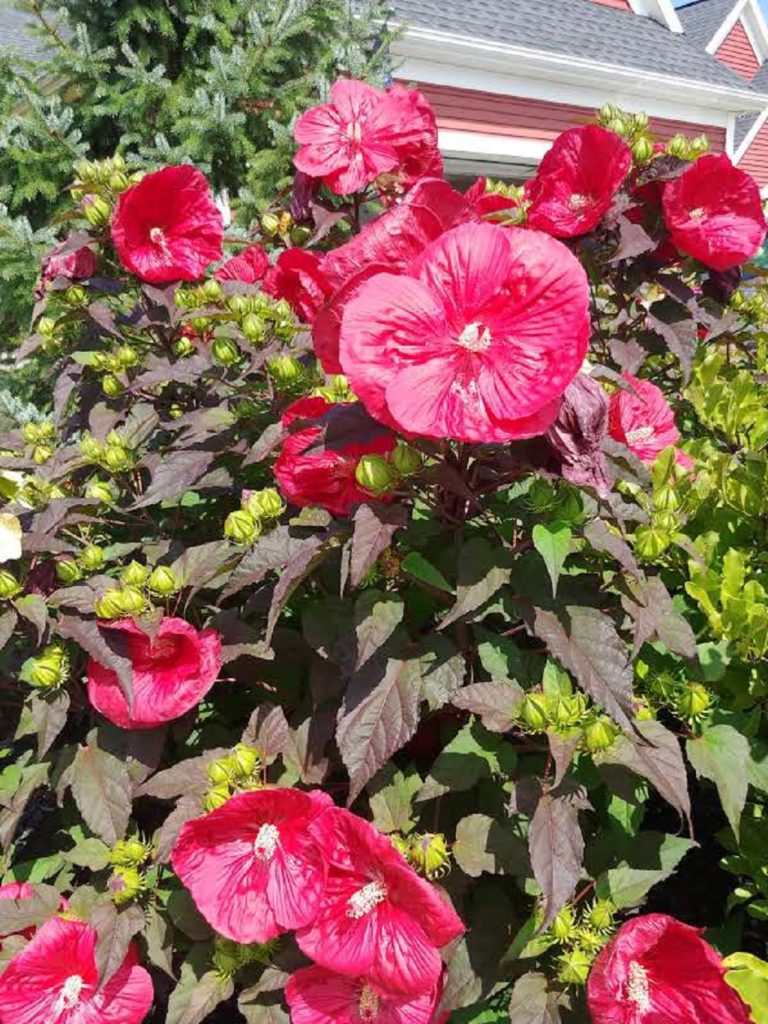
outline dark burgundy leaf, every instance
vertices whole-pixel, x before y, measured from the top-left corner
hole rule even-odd
[[[29,699],[28,704],[37,735],[37,750],[38,758],[42,759],[66,724],[70,703],[70,698],[67,690],[63,689],[49,696],[43,694],[33,693]]]
[[[118,911],[114,904],[110,901],[98,905],[92,914],[89,923],[98,933],[94,952],[97,970],[99,974],[98,990],[102,989],[122,965],[127,955],[132,939],[144,928],[144,910],[137,904],[130,905]]]
[[[245,587],[259,583],[272,571],[278,570],[306,553],[314,553],[318,548],[318,540],[321,544],[325,535],[297,536],[290,526],[281,525],[261,537],[251,550],[247,553],[234,571],[220,599],[225,600]]]
[[[559,1007],[562,997],[561,993],[553,992],[549,990],[547,977],[543,974],[531,972],[523,975],[515,982],[509,1007],[509,1016],[511,1024],[561,1024],[562,1020]]]
[[[569,793],[558,795],[547,792],[542,795],[530,824],[529,835],[529,851],[534,876],[542,891],[544,901],[540,931],[546,929],[573,894],[581,874],[584,849],[584,842],[578,820],[579,802]]]
[[[607,433],[609,401],[602,387],[588,375],[579,373],[565,392],[557,419],[545,436],[548,443],[560,462],[560,470],[565,479],[577,486],[593,487],[599,494],[606,494],[610,488],[610,480],[602,448]]]
[[[118,338],[122,339],[122,333],[115,319],[115,317],[109,307],[101,303],[92,303],[85,309],[91,320],[108,333]]]
[[[518,684],[510,680],[475,683],[462,688],[455,693],[451,699],[451,705],[478,715],[486,728],[492,732],[506,733],[512,726],[516,709],[524,697],[524,692]]]
[[[20,900],[6,898],[0,901],[0,931],[4,936],[16,934],[43,924],[57,913],[60,907],[61,897],[58,891],[51,886],[35,884],[31,895]]]
[[[663,320],[656,316],[648,314],[647,325],[662,337],[669,348],[678,359],[682,369],[684,384],[690,379],[692,363],[697,344],[697,324],[686,314],[681,314],[677,317],[668,321]]]
[[[509,554],[506,550],[498,546],[492,546],[489,541],[481,537],[476,537],[462,546],[458,556],[457,569],[456,602],[440,623],[441,630],[458,619],[475,611],[483,605],[503,586],[509,582],[512,564]]]
[[[284,566],[281,574],[275,586],[267,619],[264,641],[269,644],[280,614],[293,592],[309,575],[319,562],[331,552],[331,540],[326,534],[309,538],[313,542],[308,544]]]
[[[601,519],[594,519],[587,523],[584,529],[584,536],[591,546],[596,550],[609,554],[617,560],[624,570],[642,579],[642,573],[638,566],[632,550],[627,542],[619,535],[610,530],[606,523]]]
[[[28,594],[14,601],[14,606],[19,614],[35,626],[37,633],[37,642],[40,643],[48,625],[48,613],[45,600],[38,594]]]
[[[133,700],[132,667],[130,659],[123,654],[124,644],[121,638],[113,631],[101,631],[95,621],[66,615],[59,618],[55,630],[60,636],[74,640],[92,657],[106,667],[114,671],[130,706]]]
[[[279,446],[286,435],[286,431],[281,422],[271,424],[265,429],[243,461],[242,465],[247,466],[261,461],[266,458]]]
[[[630,221],[625,216],[619,216],[617,220],[618,234],[618,246],[610,261],[612,263],[638,256],[651,251],[657,247],[657,242],[651,238],[641,225]]]
[[[132,507],[137,509],[164,501],[176,501],[194,485],[206,471],[215,457],[215,453],[207,451],[174,451],[156,460],[152,469],[151,483],[141,498]]]
[[[360,506],[354,514],[354,531],[352,535],[349,577],[351,587],[358,587],[381,553],[389,547],[396,532],[407,524],[408,512],[404,506],[394,505],[365,504]]]
[[[563,781],[582,737],[581,731],[577,729],[570,735],[564,735],[549,729],[548,736],[550,751],[555,764],[554,788],[558,787]]]
[[[125,835],[131,811],[131,783],[127,767],[112,755],[94,746],[89,745],[78,747],[68,778],[72,793],[81,815],[91,831],[109,845],[113,845]]]
[[[456,840],[453,847],[453,854],[458,865],[470,877],[477,878],[483,873],[516,875],[525,876],[530,869],[525,843],[514,834],[510,823],[497,821],[485,814],[472,814],[461,819],[456,828]]]
[[[136,792],[136,796],[149,796],[161,799],[169,800],[181,795],[191,793],[197,795],[204,793],[208,785],[207,767],[213,761],[229,753],[228,748],[214,748],[199,756],[181,761],[169,768],[158,773],[140,786]]]
[[[4,648],[13,634],[17,621],[17,612],[13,609],[7,609],[0,617],[0,651]]]
[[[623,607],[635,622],[635,638],[633,656],[636,656],[643,644],[654,635],[672,652],[689,659],[694,659],[697,654],[696,637],[689,623],[675,608],[669,593],[660,577],[656,576],[627,582],[631,594],[622,597]]]
[[[267,705],[261,705],[254,711],[242,736],[242,742],[249,746],[256,748],[264,758],[271,759],[283,753],[290,740],[291,731],[282,707],[271,707]]]
[[[304,429],[309,425],[320,428],[320,435],[305,451],[306,455],[327,451],[342,451],[351,445],[364,446],[390,432],[378,421],[372,418],[361,402],[335,404],[316,420],[297,420],[291,427],[291,433]]]

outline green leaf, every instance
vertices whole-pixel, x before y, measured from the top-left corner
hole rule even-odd
[[[737,952],[727,957],[723,962],[728,971],[725,977],[726,982],[734,988],[751,1010],[751,1020],[756,1024],[768,1024],[768,963],[749,953]]]
[[[543,974],[531,972],[520,977],[515,983],[509,1008],[509,1020],[514,1024],[560,1024],[561,1018],[558,1006],[561,997],[560,993],[549,991],[548,980]]]
[[[369,787],[369,802],[376,827],[382,832],[409,832],[415,825],[418,815],[414,813],[413,804],[414,798],[422,783],[420,775],[413,768],[404,772],[397,769],[391,763],[378,774]]]
[[[110,847],[97,838],[91,837],[83,840],[62,855],[65,859],[76,866],[89,868],[93,871],[100,871],[110,863]]]
[[[547,525],[538,523],[533,527],[532,534],[533,545],[544,560],[552,585],[552,593],[556,595],[557,583],[566,559],[570,552],[572,540],[572,532],[567,524],[558,522]]]
[[[749,781],[750,750],[747,738],[731,726],[723,724],[713,726],[705,730],[701,736],[687,741],[687,755],[698,776],[706,778],[715,783],[723,809],[738,840],[741,815],[746,801]]]
[[[217,971],[211,970],[201,972],[200,968],[189,958],[182,964],[179,982],[169,998],[167,1014],[165,1020],[166,1024],[200,1024],[220,1004],[230,998],[234,991],[234,984],[231,979],[223,978]]]
[[[131,782],[127,767],[115,757],[97,747],[88,745],[78,749],[69,771],[69,782],[74,799],[85,822],[93,832],[111,846],[124,837],[131,811]]]
[[[454,589],[440,572],[418,552],[412,551],[404,558],[401,564],[401,569],[417,580],[437,589],[449,593],[454,593]]]
[[[599,898],[612,900],[618,909],[641,904],[652,887],[672,875],[683,858],[696,844],[692,840],[677,836],[654,833],[642,833],[633,840],[631,861],[622,861],[617,867],[606,870],[597,880],[596,894]]]
[[[508,552],[499,546],[494,546],[482,537],[475,537],[462,547],[458,555],[456,602],[441,622],[440,629],[444,628],[461,617],[468,615],[480,608],[503,586],[508,583],[511,575],[511,560]]]
[[[500,737],[487,731],[477,721],[468,724],[446,745],[433,764],[429,775],[417,795],[417,801],[433,799],[449,791],[465,791],[472,788],[480,779],[500,770],[500,754],[504,760],[504,771],[511,771],[515,760],[515,754],[511,747],[504,744]]]
[[[483,872],[524,876],[530,868],[527,852],[524,842],[514,834],[511,823],[497,821],[484,814],[472,814],[461,819],[457,826],[453,854],[457,863],[465,873],[473,877],[479,877]]]

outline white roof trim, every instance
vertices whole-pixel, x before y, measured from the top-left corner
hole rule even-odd
[[[522,162],[538,164],[551,146],[553,142],[510,136],[440,128],[438,134],[439,149],[447,156],[493,159],[499,162]]]
[[[711,54],[716,53],[731,31],[739,19],[744,8],[750,0],[737,0],[729,13],[725,18],[706,47],[706,51]]]
[[[684,29],[677,13],[670,0],[629,0],[630,5],[635,14],[651,18],[662,23],[673,33],[683,33]]]
[[[750,130],[742,141],[735,154],[733,160],[734,164],[738,165],[768,118],[768,106],[758,117]]]
[[[645,95],[667,100],[672,93],[681,104],[688,102],[695,106],[735,112],[759,111],[768,105],[768,95],[741,88],[686,79],[671,75],[607,64],[569,54],[561,54],[418,27],[409,27],[395,45],[395,52],[403,57],[420,58],[466,68],[472,67],[509,73],[511,67],[519,77],[542,78],[564,84],[588,85],[606,90],[631,91],[641,103]]]

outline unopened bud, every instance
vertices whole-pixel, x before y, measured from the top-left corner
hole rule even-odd
[[[52,317],[44,316],[37,321],[37,329],[38,333],[45,337],[51,337],[56,333],[57,327],[57,323]]]
[[[274,488],[266,488],[261,490],[243,492],[242,501],[243,508],[251,514],[254,518],[268,520],[279,518],[287,508],[286,503],[278,491]]]
[[[106,504],[110,504],[115,501],[115,495],[109,481],[92,480],[86,487],[84,496]]]
[[[678,697],[676,703],[676,709],[679,716],[684,719],[695,720],[703,716],[711,709],[712,699],[710,692],[703,684],[694,682],[688,684],[684,690]]]
[[[450,855],[443,835],[427,833],[413,838],[409,845],[408,858],[413,867],[429,879],[435,879],[449,871]]]
[[[208,765],[207,770],[208,779],[216,786],[221,786],[228,785],[236,773],[236,768],[231,758],[221,758],[215,760]]]
[[[587,726],[584,731],[584,742],[588,751],[595,753],[610,748],[614,743],[619,731],[612,721],[606,717],[602,717]]]
[[[7,600],[16,596],[22,589],[21,585],[9,571],[0,568],[0,600]]]
[[[98,619],[116,619],[124,616],[124,611],[121,599],[121,591],[115,588],[105,591],[103,595],[94,602],[94,612]]]
[[[129,180],[126,174],[120,171],[116,171],[109,177],[109,186],[112,191],[119,193],[125,190],[129,185]]]
[[[399,474],[403,476],[409,476],[417,473],[422,469],[423,461],[421,454],[411,446],[404,442],[398,442],[396,446],[390,455],[390,461]]]
[[[111,216],[112,209],[110,205],[106,200],[99,196],[92,196],[85,200],[85,207],[84,212],[86,219],[90,225],[96,228],[102,228],[108,224]]]
[[[152,572],[149,578],[149,589],[154,593],[161,596],[167,596],[176,592],[179,588],[179,583],[172,568],[167,566],[158,566]]]
[[[212,811],[224,805],[230,799],[231,793],[228,785],[217,785],[208,791],[203,798],[202,803],[203,808],[207,811]]]
[[[39,444],[33,449],[32,456],[33,460],[37,465],[41,465],[49,461],[53,454],[53,449],[50,445],[44,444]]]
[[[82,455],[90,461],[95,462],[101,461],[104,455],[105,448],[104,445],[91,435],[87,435],[80,440],[80,450]]]
[[[193,342],[188,337],[181,337],[176,340],[173,345],[173,351],[177,358],[186,358],[195,353],[196,348]]]
[[[586,982],[591,968],[592,958],[581,949],[572,949],[561,955],[558,959],[558,979],[565,984],[583,986]]]
[[[643,135],[635,141],[632,147],[633,156],[637,164],[645,164],[651,159],[654,153],[654,145],[652,139],[645,135]]]
[[[231,977],[242,967],[239,943],[216,934],[214,941],[213,964],[220,976],[226,979]]]
[[[56,562],[56,574],[58,579],[65,584],[70,585],[78,581],[81,577],[81,571],[79,565],[72,559],[66,558]]]
[[[231,512],[226,518],[224,526],[224,536],[238,544],[250,544],[257,539],[261,530],[258,522],[250,512],[241,509]]]
[[[560,910],[555,918],[551,926],[552,935],[560,942],[567,942],[573,938],[577,930],[574,910],[571,906],[567,905]]]
[[[221,365],[225,367],[229,367],[234,365],[239,362],[241,357],[240,352],[235,342],[228,338],[219,337],[214,339],[211,345],[211,353],[214,360]]]
[[[122,906],[137,898],[143,890],[143,881],[140,873],[136,867],[122,867],[115,870],[109,880],[108,885],[113,901],[117,906]]]
[[[122,867],[139,867],[147,860],[150,854],[150,848],[140,840],[136,838],[121,840],[116,843],[111,852],[110,863],[115,866]]]
[[[111,447],[104,452],[103,461],[106,468],[114,473],[123,472],[130,468],[132,460],[129,452],[123,448]]]
[[[241,325],[242,332],[250,341],[257,342],[261,341],[264,337],[266,332],[265,324],[261,317],[254,313],[249,313],[243,317]]]
[[[360,487],[373,494],[383,494],[389,491],[397,484],[398,474],[391,464],[384,457],[377,455],[364,455],[358,462],[355,472],[355,480]]]
[[[552,509],[556,500],[556,493],[554,487],[547,481],[537,477],[533,481],[526,494],[526,502],[530,510],[535,513],[542,513]]]
[[[290,233],[290,239],[293,246],[302,246],[308,241],[312,233],[309,227],[302,225],[298,225],[293,227]]]
[[[86,304],[88,300],[87,294],[84,288],[79,285],[73,285],[66,289],[63,296],[65,302],[71,306],[76,307],[80,307]]]
[[[599,899],[594,902],[587,915],[587,920],[592,927],[601,932],[608,931],[613,925],[616,909],[611,900],[605,899]]]
[[[689,152],[689,143],[687,138],[681,134],[676,134],[667,142],[666,149],[667,153],[681,159],[687,159]]]
[[[519,716],[523,723],[531,730],[535,732],[544,732],[549,724],[548,701],[544,693],[532,692],[527,694],[519,709]]]
[[[267,367],[269,373],[271,377],[279,387],[288,387],[301,381],[304,375],[304,369],[302,365],[296,358],[286,355],[281,355],[269,361]]]
[[[102,379],[102,391],[107,397],[114,398],[118,397],[124,390],[123,385],[115,375],[110,373],[105,375]]]
[[[261,218],[260,222],[262,231],[267,235],[270,236],[277,234],[280,228],[280,220],[277,215],[270,213],[265,213]]]
[[[205,282],[202,289],[204,298],[209,302],[217,302],[223,298],[223,291],[219,282],[212,279]]]
[[[25,668],[25,674],[30,685],[42,689],[54,689],[63,685],[66,681],[69,670],[69,659],[64,648],[57,644],[52,644],[47,647],[37,656],[30,659]]]
[[[93,572],[97,571],[103,567],[105,561],[105,557],[103,548],[94,544],[87,544],[81,551],[78,559],[80,564],[86,571]]]
[[[147,602],[143,593],[137,588],[133,586],[124,586],[118,593],[118,600],[123,612],[127,615],[136,615],[145,610]]]
[[[256,771],[260,764],[259,752],[254,748],[252,748],[242,743],[238,743],[235,748],[232,757],[232,762],[240,776],[244,778],[249,778]]]
[[[126,344],[119,346],[115,354],[118,362],[121,367],[126,369],[135,366],[139,361],[139,356],[135,348],[132,345]]]
[[[143,586],[146,582],[149,575],[149,571],[147,567],[136,561],[131,561],[128,565],[124,567],[120,574],[120,580],[123,584],[138,587]]]
[[[236,294],[227,298],[227,306],[230,311],[237,316],[243,316],[248,310],[248,301],[246,297],[242,295]]]
[[[653,528],[645,527],[639,527],[635,533],[634,546],[635,553],[643,561],[652,561],[659,557],[669,546],[672,540],[669,534]]]

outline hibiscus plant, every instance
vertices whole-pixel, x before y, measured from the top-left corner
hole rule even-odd
[[[604,107],[597,123],[564,132],[524,188],[480,180],[462,194],[444,178],[434,115],[418,91],[338,80],[328,100],[297,118],[294,188],[255,223],[247,239],[230,234],[204,173],[186,164],[139,172],[120,156],[76,165],[66,229],[42,266],[32,333],[17,356],[50,365],[49,406],[0,439],[0,621],[3,739],[0,802],[0,1024],[196,1024],[243,1020],[251,1024],[430,1024],[447,1020],[620,1024],[765,1024],[768,731],[765,720],[768,617],[764,548],[768,485],[768,302],[758,280],[741,277],[767,234],[759,192],[752,179],[698,139],[653,140],[644,117]]]

